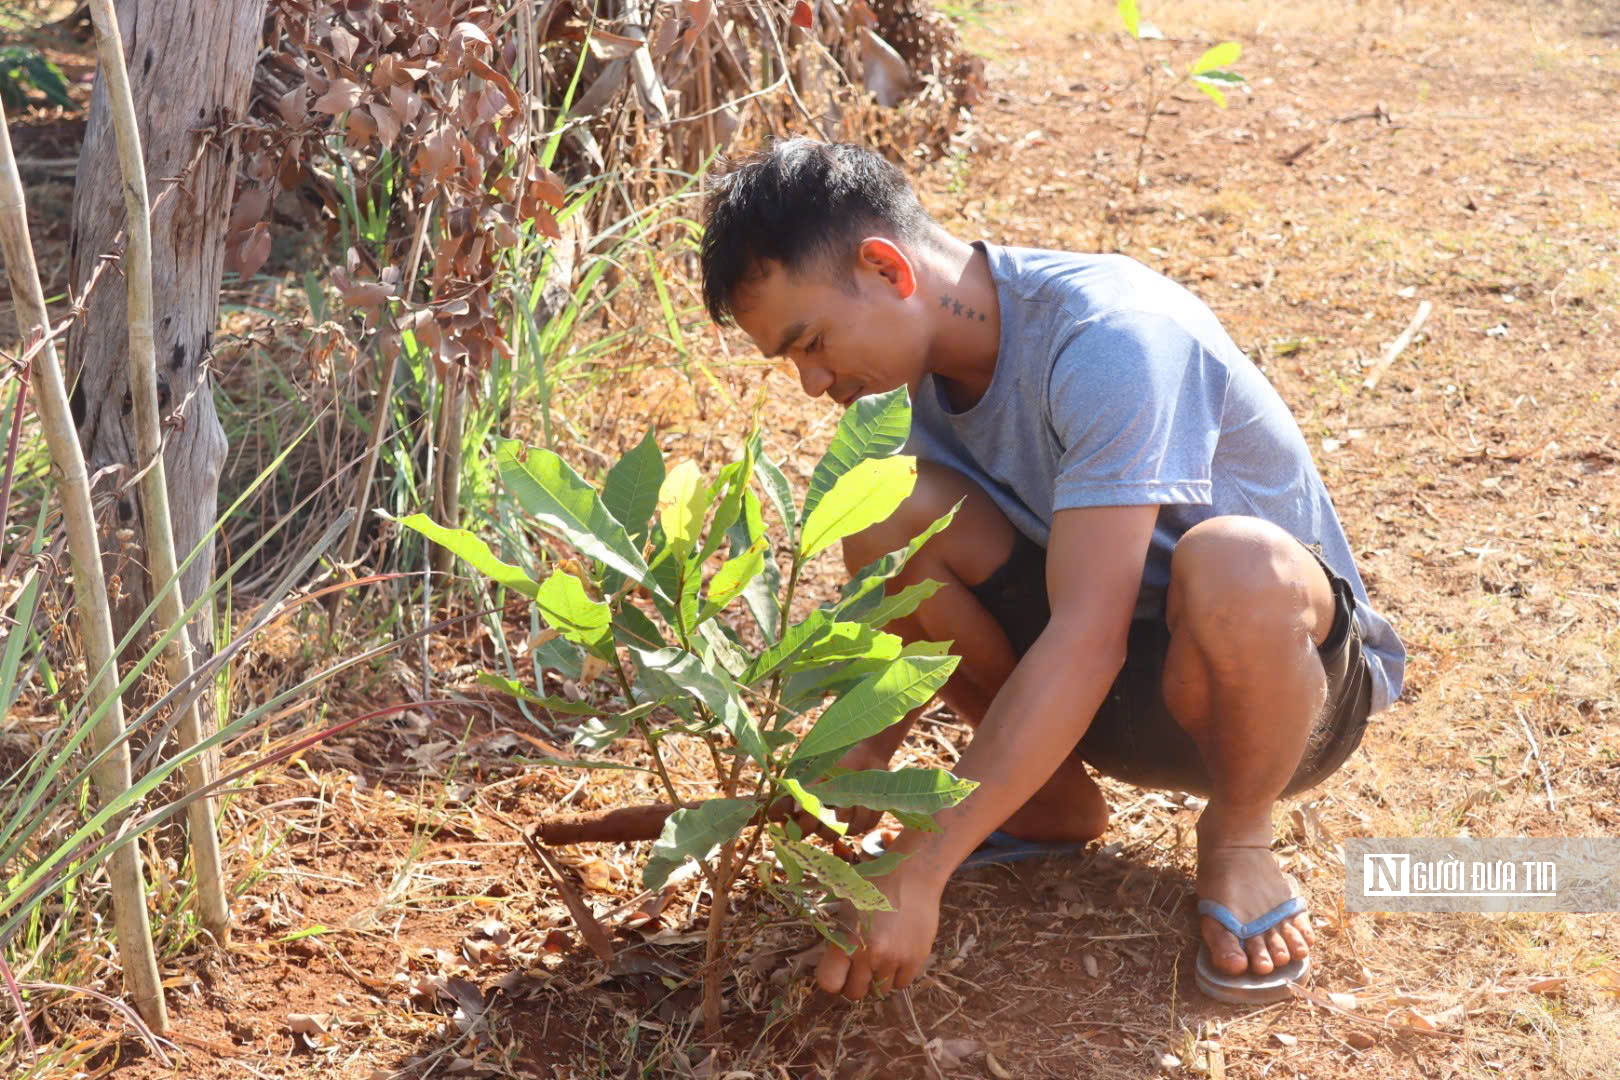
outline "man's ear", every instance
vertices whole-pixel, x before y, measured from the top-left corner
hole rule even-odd
[[[863,239],[858,249],[858,267],[877,273],[892,285],[901,299],[909,299],[916,291],[918,283],[915,269],[911,261],[901,249],[887,238],[874,236]]]

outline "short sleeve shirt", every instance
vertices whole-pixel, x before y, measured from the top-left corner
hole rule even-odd
[[[1137,617],[1162,615],[1174,545],[1189,528],[1211,517],[1238,514],[1269,520],[1320,552],[1325,562],[1350,583],[1357,599],[1356,616],[1373,673],[1373,710],[1383,709],[1401,693],[1406,652],[1394,629],[1371,605],[1343,529],[1297,424],[1275,389],[1234,344],[1205,304],[1176,283],[1125,256],[1072,254],[982,244],[998,293],[1002,333],[994,376],[985,396],[965,411],[952,410],[938,381],[926,375],[916,389],[909,452],[959,470],[986,490],[1015,526],[1044,548],[1056,510],[1095,506],[1160,505],[1138,599]]]

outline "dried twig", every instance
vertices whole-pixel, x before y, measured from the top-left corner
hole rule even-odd
[[[1556,804],[1553,790],[1548,772],[1538,744],[1522,711],[1516,705],[1514,711],[1529,742],[1531,750],[1531,756],[1536,762],[1540,771],[1544,784],[1550,811],[1556,812]]]
[[[1408,347],[1431,313],[1432,305],[1429,300],[1423,300],[1408,325],[1396,339],[1387,346],[1383,354],[1363,382],[1363,388],[1369,390],[1374,389],[1382,377],[1402,352]]]

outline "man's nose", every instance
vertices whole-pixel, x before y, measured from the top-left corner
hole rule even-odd
[[[811,397],[818,397],[830,389],[834,381],[834,375],[827,369],[815,364],[796,363],[797,368],[802,387],[807,395]]]

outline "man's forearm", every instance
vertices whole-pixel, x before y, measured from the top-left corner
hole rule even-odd
[[[1123,663],[1123,643],[1116,650],[1102,646],[1094,636],[1069,630],[1053,623],[1034,644],[998,694],[953,771],[961,777],[978,781],[980,786],[964,801],[934,816],[939,833],[906,830],[894,843],[894,850],[909,854],[907,870],[943,881],[981,841],[1017,811],[1048,780],[1084,734]]]

